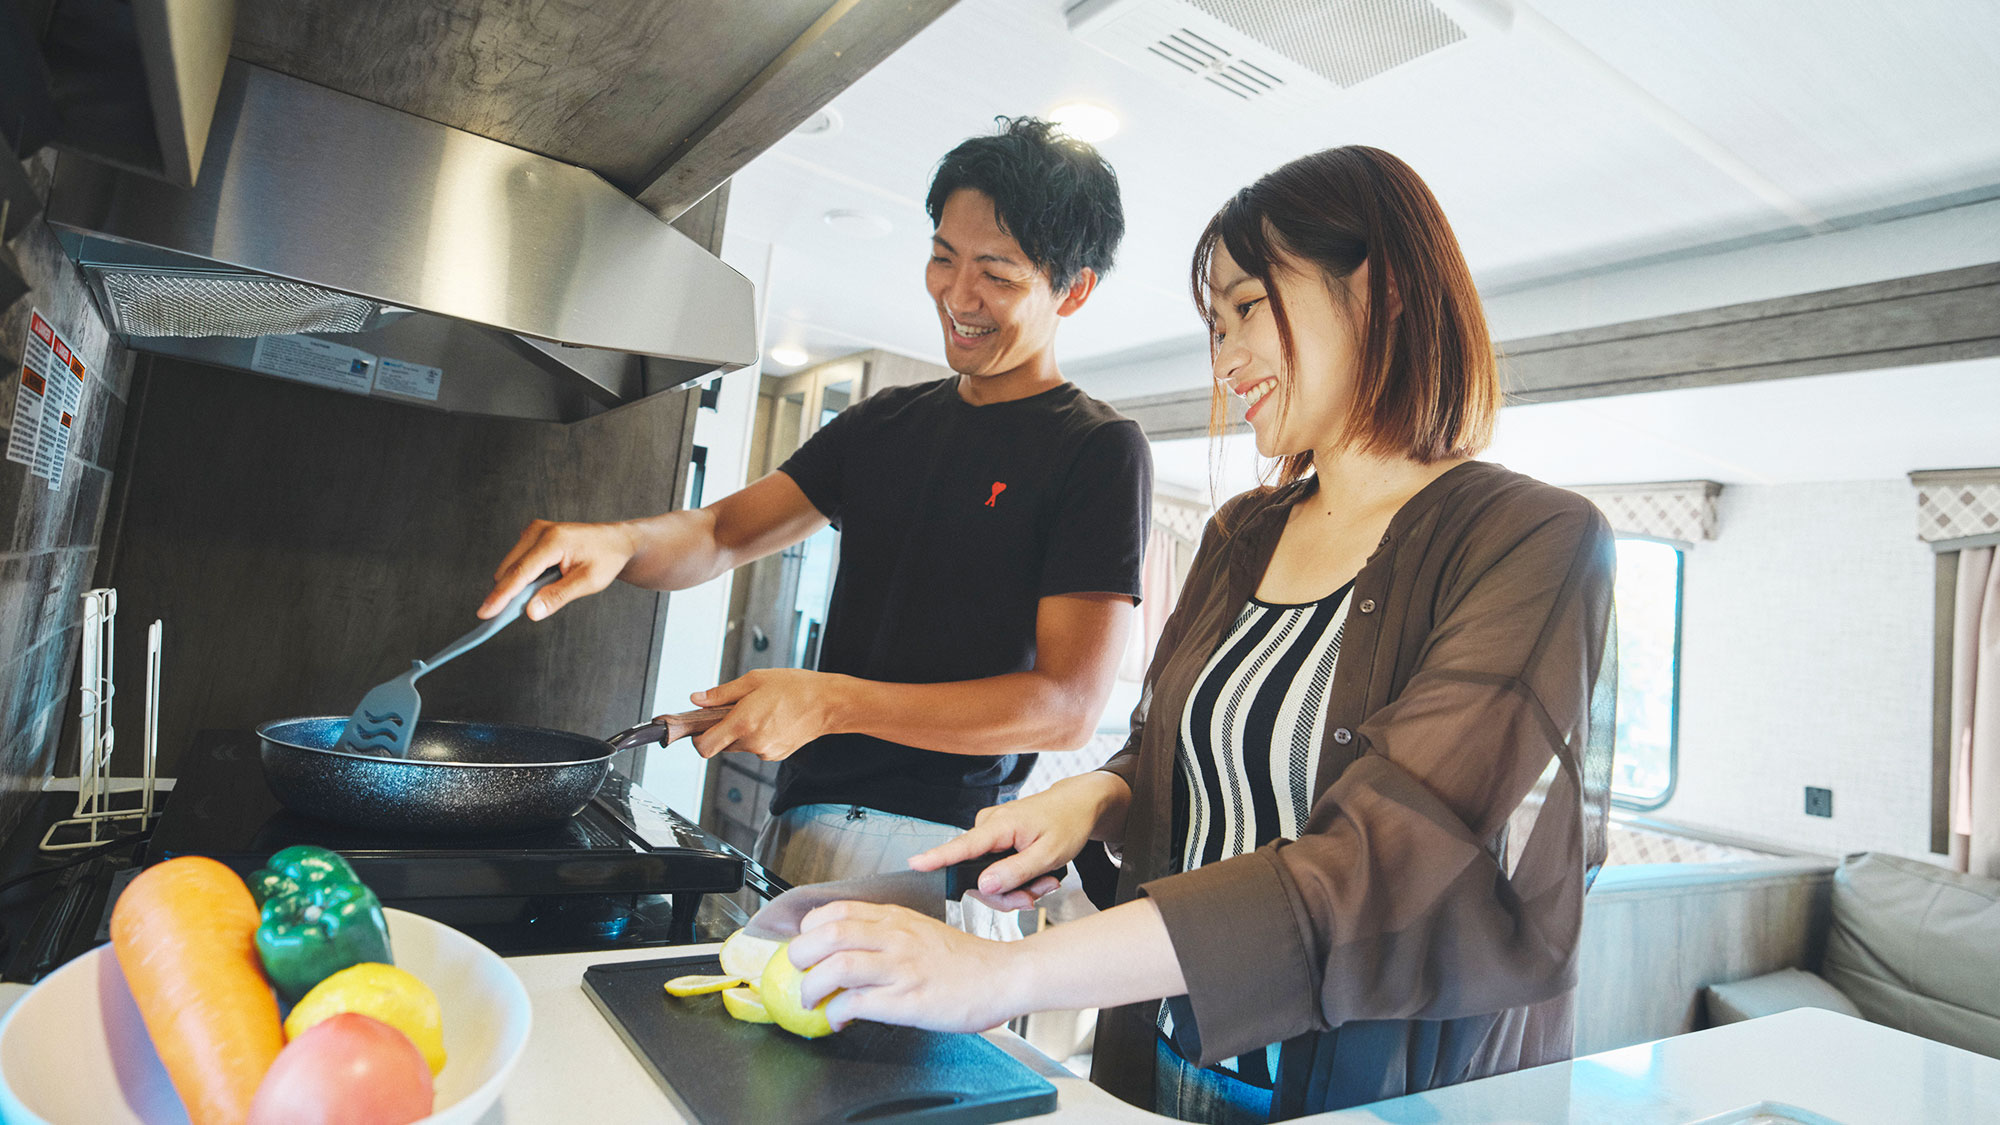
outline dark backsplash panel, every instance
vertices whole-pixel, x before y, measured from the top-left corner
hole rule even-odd
[[[446,413],[154,356],[136,385],[125,493],[107,531],[110,574],[126,620],[166,620],[159,769],[173,777],[180,754],[199,729],[253,727],[267,718],[350,712],[364,692],[469,629],[498,563],[530,518],[601,520],[656,513],[672,507],[683,482],[692,392],[666,393],[569,425]],[[478,650],[420,681],[425,716],[519,722],[604,736],[639,722],[646,705],[655,623],[663,596],[618,584],[540,623],[521,621]],[[119,683],[143,684],[142,644],[119,649]],[[136,768],[137,737],[120,740],[120,771]]]
[[[0,837],[12,830],[55,765],[64,736],[74,739],[74,689],[82,623],[81,595],[92,587],[111,476],[131,382],[132,356],[109,336],[76,270],[44,223],[36,220],[8,245],[22,266],[32,291],[0,313],[0,446],[8,438],[31,311],[38,309],[84,359],[88,375],[61,490],[52,491],[22,465],[0,458]],[[120,725],[136,745],[141,689],[132,689]],[[144,629],[122,614],[120,642],[143,649]],[[44,194],[54,156],[46,151],[29,164]],[[74,768],[73,746],[63,757]]]

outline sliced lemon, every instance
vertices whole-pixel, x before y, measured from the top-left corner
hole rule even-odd
[[[767,1024],[773,1021],[756,990],[745,987],[731,987],[722,992],[723,1005],[729,1015],[742,1022]]]
[[[717,955],[724,974],[733,974],[745,981],[754,981],[761,976],[772,955],[780,948],[782,943],[752,936],[740,930],[724,941]]]
[[[802,985],[807,971],[798,969],[791,961],[784,946],[779,946],[759,982],[759,994],[773,1022],[791,1033],[807,1038],[817,1038],[832,1034],[833,1030],[826,1013],[832,994],[809,1010],[802,1003]]]
[[[729,975],[688,975],[671,979],[665,983],[665,992],[677,997],[688,997],[714,993],[744,984],[743,978]]]

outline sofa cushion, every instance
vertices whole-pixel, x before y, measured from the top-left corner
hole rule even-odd
[[[1833,921],[1820,974],[1853,1002],[1865,1018],[1918,1035],[2000,1058],[2000,881],[1951,872],[1925,862],[1865,852],[1848,858],[1836,872],[1832,897]]]
[[[1788,968],[1749,979],[1710,986],[1703,991],[1710,1026],[1717,1026],[1804,1007],[1821,1008],[1856,1017],[1862,1015],[1850,1000],[1820,977],[1795,968]]]

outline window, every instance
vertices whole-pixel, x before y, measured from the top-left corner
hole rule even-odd
[[[1618,570],[1615,591],[1619,659],[1615,749],[1611,787],[1614,802],[1626,807],[1649,809],[1665,804],[1675,785],[1682,572],[1682,550],[1662,541],[1620,536],[1617,545]]]

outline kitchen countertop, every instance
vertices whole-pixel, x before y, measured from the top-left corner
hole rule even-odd
[[[1328,1125],[1476,1122],[1488,1125],[1714,1125],[1770,1121],[1774,1125],[1972,1125],[2000,1121],[2000,1061],[1838,1013],[1804,1008],[1710,1029],[1310,1119]],[[1769,1119],[1739,1112],[1769,1102]]]
[[[1323,1125],[1407,1125],[1411,1122],[1558,1125],[1688,1125],[1708,1119],[1749,1121],[1733,1113],[1766,1101],[1808,1112],[1795,1118],[1807,1125],[1981,1125],[2000,1120],[2000,1061],[1830,1011],[1802,1009],[1351,1110],[1301,1119]],[[581,989],[582,971],[591,964],[711,951],[706,946],[611,955],[585,953],[509,959],[530,993],[536,1021],[527,1050],[498,1109],[480,1125],[573,1121],[611,1122],[684,1122]],[[1065,1070],[1010,1031],[997,1030],[986,1037],[1057,1085],[1058,1112],[1029,1120],[1054,1124],[1170,1120],[1132,1107]]]
[[[1817,1008],[1797,1010],[1304,1120],[1322,1125],[1373,1125],[1465,1122],[1486,1125],[1719,1125],[1756,1120],[1807,1125],[1977,1125],[2000,1120],[2000,1061]],[[532,1000],[534,1024],[526,1049],[499,1104],[479,1124],[516,1125],[578,1121],[599,1125],[685,1121],[580,988],[584,969],[594,964],[713,952],[711,945],[509,958]],[[1168,1120],[1129,1106],[1068,1072],[1014,1034],[1000,1029],[985,1036],[1057,1086],[1060,1109],[1031,1121],[1062,1125]],[[0,1013],[25,994],[29,986],[0,983]],[[1762,1118],[1741,1112],[1768,1102],[1781,1116]]]

